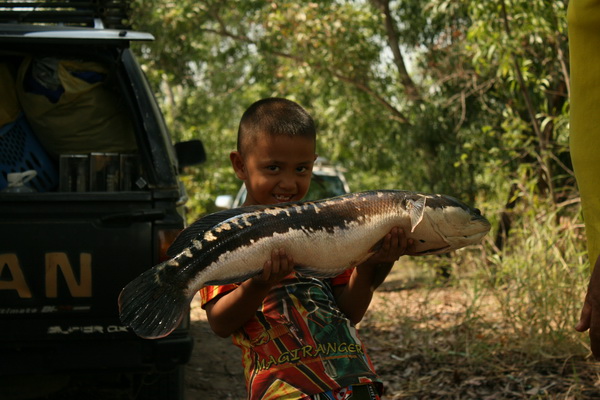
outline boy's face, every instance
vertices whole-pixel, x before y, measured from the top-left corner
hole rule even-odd
[[[264,134],[260,134],[253,143],[247,145],[243,150],[244,155],[237,151],[232,152],[230,156],[236,175],[246,183],[247,195],[244,205],[266,205],[301,200],[307,193],[311,179],[313,165],[316,158],[314,140],[302,137],[294,137]]]

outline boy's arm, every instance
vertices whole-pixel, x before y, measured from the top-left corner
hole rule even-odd
[[[252,317],[261,305],[270,288],[291,273],[293,268],[293,259],[285,253],[283,248],[272,252],[271,259],[265,263],[263,273],[245,281],[235,289],[207,303],[205,307],[209,323],[212,329],[218,336],[227,337],[240,328]]]
[[[380,285],[395,263],[402,255],[409,254],[408,249],[412,243],[412,240],[409,241],[403,231],[398,228],[394,228],[385,236],[380,250],[363,263],[357,266],[354,270],[347,285],[334,287],[334,292],[337,303],[340,309],[350,320],[354,324],[360,322],[369,306],[375,289]]]

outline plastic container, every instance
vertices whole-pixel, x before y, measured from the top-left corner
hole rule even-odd
[[[35,136],[24,116],[21,115],[17,120],[13,122],[0,127],[0,191],[8,186],[8,174],[13,173],[19,173],[31,170],[37,171],[37,175],[29,181],[28,185],[39,192],[51,191],[57,187],[58,183],[58,173],[56,167]]]
[[[36,192],[36,190],[26,185],[26,184],[37,176],[37,171],[33,170],[29,170],[29,171],[9,173],[7,177],[8,186],[1,191],[4,193],[31,193]]]

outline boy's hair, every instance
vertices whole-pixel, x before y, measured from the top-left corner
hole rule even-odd
[[[245,111],[240,121],[237,140],[237,149],[241,154],[245,148],[254,141],[258,134],[298,136],[316,140],[316,127],[313,119],[301,106],[294,102],[283,98],[265,98],[254,103]]]

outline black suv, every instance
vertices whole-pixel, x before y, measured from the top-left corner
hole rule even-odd
[[[56,389],[56,383],[75,374],[119,374],[119,382],[126,380],[136,398],[177,399],[183,398],[183,365],[189,359],[193,342],[188,333],[189,320],[167,338],[153,341],[139,339],[119,322],[117,299],[121,288],[143,271],[164,259],[169,244],[184,226],[183,206],[187,197],[178,176],[182,167],[204,161],[204,150],[199,140],[173,145],[151,90],[129,47],[131,41],[154,39],[151,34],[132,32],[122,25],[126,17],[126,2],[93,0],[72,2],[49,2],[40,8],[38,2],[0,2],[0,374],[0,398],[42,396],[45,388]]]

